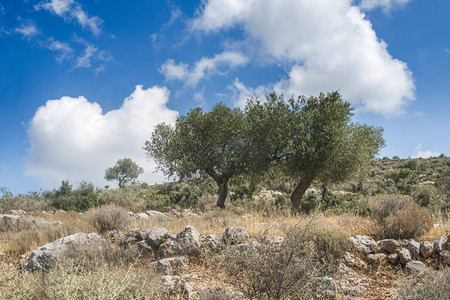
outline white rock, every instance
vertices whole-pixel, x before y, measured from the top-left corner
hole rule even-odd
[[[44,269],[45,270],[50,269],[60,256],[65,254],[63,253],[68,250],[77,251],[77,249],[87,246],[94,247],[99,247],[103,239],[95,233],[85,234],[87,233],[76,233],[76,234],[61,238],[36,249],[32,253],[30,258],[25,268],[26,271],[31,271]]]
[[[359,235],[355,235],[357,236],[350,237],[350,239],[358,250],[366,254],[372,253],[376,252],[377,248],[378,248],[377,243],[373,238],[367,236]]]
[[[179,257],[177,257],[165,258],[151,264],[155,271],[155,272],[160,273],[167,275],[175,274],[187,269],[188,268],[188,264],[189,262],[187,258],[183,256]]]
[[[246,241],[249,237],[245,229],[241,226],[237,226],[233,227],[227,227],[223,236],[223,241],[226,243],[230,244],[234,244]]]

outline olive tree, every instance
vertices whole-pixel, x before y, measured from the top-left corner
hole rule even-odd
[[[139,165],[129,158],[124,158],[118,160],[114,166],[109,168],[105,170],[105,179],[109,181],[117,180],[119,184],[119,188],[122,188],[130,182],[138,178],[138,176],[144,172],[143,168],[139,166]]]
[[[268,160],[276,160],[287,175],[300,181],[291,195],[291,203],[293,212],[299,212],[301,208],[301,199],[314,180],[318,180],[325,184],[344,181],[364,174],[368,169],[371,160],[384,144],[381,128],[351,122],[353,107],[347,102],[343,101],[339,92],[326,93],[322,93],[317,97],[306,97],[302,96],[295,100],[291,98],[288,102],[284,101],[283,96],[278,97],[273,94],[263,103],[256,101],[248,101],[246,110],[251,124],[258,124],[259,128],[254,132],[263,132],[258,143],[267,147],[258,147],[259,156],[264,158],[262,164],[267,166]]]
[[[228,185],[231,178],[236,175],[244,174],[249,170],[251,145],[247,136],[248,126],[245,115],[240,109],[231,109],[221,103],[214,106],[211,111],[205,112],[200,108],[195,108],[185,115],[179,117],[176,121],[174,126],[162,123],[157,125],[149,141],[146,141],[144,149],[148,157],[152,157],[157,164],[157,168],[163,172],[166,176],[173,177],[177,176],[181,180],[203,176],[211,176],[218,185],[218,195],[217,206],[223,208],[228,194]]]

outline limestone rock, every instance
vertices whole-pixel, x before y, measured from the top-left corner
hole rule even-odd
[[[440,253],[440,256],[444,265],[449,266],[450,266],[450,250],[445,250]]]
[[[406,264],[405,269],[410,272],[415,273],[421,273],[424,269],[425,271],[426,266],[423,262],[419,261],[411,261],[407,263]]]
[[[367,258],[369,262],[370,263],[374,263],[379,264],[386,260],[387,256],[386,254],[382,253],[377,253],[373,254],[369,254],[368,253]]]
[[[201,246],[199,233],[192,226],[188,225],[182,231],[178,233],[175,239],[170,239],[163,243],[159,248],[158,253],[159,257],[167,257],[184,255],[191,256],[198,256],[200,253],[200,248]]]
[[[387,260],[391,263],[394,264],[394,265],[398,263],[399,257],[398,253],[392,253],[387,256]]]
[[[420,251],[420,243],[415,241],[416,240],[411,239],[406,248],[409,250],[412,256],[412,258],[416,259],[419,255]]]
[[[344,256],[344,260],[346,263],[348,265],[355,268],[362,269],[366,268],[367,266],[367,265],[364,261],[352,254],[348,252],[346,252]]]
[[[438,253],[443,252],[441,251],[446,250],[447,246],[447,242],[445,238],[441,236],[434,242],[434,251]]]
[[[156,249],[158,247],[169,238],[169,233],[167,229],[162,227],[158,227],[160,228],[155,228],[148,232],[146,238],[145,238],[149,245]]]
[[[127,233],[120,237],[120,244],[123,245],[129,245],[136,244],[136,243],[147,239],[147,237],[150,232],[150,231],[144,228],[135,228]]]
[[[399,247],[399,243],[394,239],[386,239],[378,241],[378,245],[382,250],[387,252],[390,253],[394,253],[397,249]]]
[[[27,264],[24,271],[29,271],[40,270],[42,269],[47,270],[51,268],[60,256],[64,254],[67,250],[71,250],[76,251],[84,247],[99,247],[102,241],[101,237],[95,233],[85,234],[87,233],[76,233],[76,234],[65,237],[57,240],[40,247],[33,251]]]
[[[186,257],[182,256],[181,257],[177,257],[165,258],[151,264],[154,269],[157,273],[162,273],[166,275],[175,274],[179,273],[184,270],[188,269],[188,260]]]
[[[136,243],[137,248],[141,256],[142,255],[144,257],[152,257],[153,255],[153,250],[151,246],[144,240],[143,240]]]
[[[377,248],[377,242],[372,238],[367,236],[359,235],[355,235],[357,236],[350,237],[350,239],[358,250],[366,254],[372,253],[376,252]]]
[[[226,229],[224,234],[223,237],[224,242],[230,244],[235,244],[243,242],[245,242],[248,238],[249,237],[245,229],[241,226],[237,226],[233,227],[230,227]]]
[[[202,246],[209,249],[215,249],[219,246],[221,242],[220,238],[216,235],[213,234],[209,234],[205,236],[202,241]]]
[[[149,217],[149,215],[145,213],[139,213],[135,215],[137,219],[148,219]]]
[[[410,251],[406,248],[402,248],[399,252],[398,254],[399,260],[402,265],[404,265],[412,260],[412,259]]]
[[[161,212],[154,210],[148,210],[150,211],[146,211],[146,214],[150,217],[160,216],[161,217],[165,217],[165,214]]]
[[[421,241],[420,248],[420,253],[422,257],[426,259],[430,257],[433,253],[434,249],[434,247],[433,243],[426,241],[422,242]]]

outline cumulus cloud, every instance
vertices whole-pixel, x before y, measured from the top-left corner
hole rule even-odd
[[[441,153],[432,151],[430,150],[423,150],[423,143],[420,143],[417,147],[416,145],[415,152],[416,152],[413,156],[413,158],[422,158],[437,157],[441,155]]]
[[[300,0],[251,0],[247,1],[229,0],[206,0],[195,18],[191,22],[191,30],[208,34],[237,27],[244,31],[246,39],[242,42],[248,46],[243,49],[257,49],[270,60],[285,66],[287,73],[283,80],[266,85],[281,93],[310,95],[325,91],[340,90],[346,100],[359,105],[364,109],[376,112],[388,116],[401,113],[404,106],[415,97],[415,87],[411,73],[406,63],[392,57],[387,50],[387,44],[378,38],[370,23],[357,5],[353,5],[351,0],[324,0],[320,1]]]
[[[371,10],[379,7],[380,8],[384,11],[386,12],[390,10],[395,7],[401,7],[407,4],[411,0],[361,0],[359,7],[364,10]]]
[[[100,25],[102,24],[103,20],[96,16],[89,17],[87,13],[80,4],[73,0],[51,0],[49,1],[44,1],[37,4],[33,7],[37,10],[41,10],[42,9],[47,10],[67,20],[75,20],[84,28],[88,29],[95,34],[100,34]]]
[[[165,76],[166,80],[178,80],[185,81],[186,85],[193,87],[197,85],[199,81],[214,74],[220,73],[220,67],[224,66],[233,68],[234,67],[245,66],[248,60],[242,53],[233,51],[225,51],[219,54],[218,54],[211,58],[204,57],[199,60],[190,68],[189,65],[181,63],[177,64],[173,59],[169,59],[160,67],[160,72]]]
[[[144,142],[149,139],[155,125],[162,122],[173,123],[176,119],[178,113],[166,107],[170,94],[168,88],[156,86],[146,89],[138,85],[133,93],[125,99],[122,106],[118,109],[103,113],[100,105],[94,102],[90,102],[83,96],[76,98],[66,96],[56,100],[50,100],[38,109],[29,124],[28,133],[30,146],[26,160],[26,175],[39,178],[47,188],[53,188],[59,186],[62,180],[69,179],[71,183],[76,184],[83,180],[89,180],[99,187],[108,184],[103,178],[105,169],[114,165],[117,160],[126,157],[131,158],[144,168],[145,172],[139,179],[152,184],[164,180],[162,175],[153,173],[155,164],[147,159],[143,150]]]

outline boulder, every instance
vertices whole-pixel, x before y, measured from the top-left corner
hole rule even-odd
[[[419,256],[420,252],[420,243],[415,241],[416,240],[411,239],[406,248],[410,251],[411,254],[413,259],[415,259]]]
[[[68,250],[77,251],[86,247],[100,247],[103,240],[100,236],[95,233],[85,234],[87,233],[76,233],[76,234],[61,238],[38,248],[32,252],[24,271],[46,270],[50,269],[58,259],[59,257],[64,255]]]
[[[442,236],[435,240],[434,245],[434,251],[438,253],[443,252],[441,251],[447,250],[447,240],[443,237]]]
[[[399,258],[398,253],[392,253],[387,256],[387,261],[395,265],[396,264],[398,263]]]
[[[182,231],[178,233],[175,239],[169,239],[159,246],[158,253],[159,257],[168,257],[185,255],[190,256],[198,256],[200,253],[200,248],[201,246],[199,233],[192,226],[188,225]]]
[[[232,227],[226,228],[225,232],[223,236],[223,241],[228,244],[235,244],[245,242],[248,238],[249,237],[245,229],[241,226],[234,226],[236,227]]]
[[[374,254],[368,254],[367,256],[368,262],[372,264],[372,263],[379,264],[386,260],[387,256],[386,254],[382,253],[376,253]]]
[[[134,216],[138,219],[146,219],[150,218],[148,214],[144,213],[138,213]]]
[[[355,235],[357,236],[350,237],[350,239],[358,250],[363,253],[368,254],[376,252],[378,247],[376,241],[372,238],[367,236],[359,235]]]
[[[161,283],[164,289],[169,296],[173,296],[176,299],[185,299],[189,300],[198,299],[198,294],[195,290],[195,288],[193,284],[189,282],[190,276],[186,274],[182,276],[176,276],[166,275],[161,278]]]
[[[434,249],[434,247],[433,243],[426,241],[422,242],[421,241],[420,248],[420,253],[422,257],[426,259],[430,257],[433,253]]]
[[[143,257],[152,257],[154,252],[153,253],[153,248],[144,240],[137,242],[136,245],[140,255]]]
[[[351,253],[347,252],[346,252],[344,256],[344,260],[347,265],[355,268],[362,269],[366,268],[367,266],[367,264],[362,260]]]
[[[154,210],[150,210],[146,211],[146,214],[150,217],[165,217],[165,214],[161,212]]]
[[[440,253],[440,255],[441,259],[444,265],[449,266],[450,266],[450,250],[445,250]]]
[[[144,228],[136,228],[121,236],[120,239],[120,244],[123,245],[132,245],[136,244],[136,243],[147,239],[147,237],[150,232],[150,231]]]
[[[186,257],[182,256],[181,257],[177,257],[165,258],[151,264],[151,265],[157,273],[162,273],[166,275],[169,275],[179,273],[184,270],[188,269],[188,260]]]
[[[407,248],[403,248],[399,251],[398,256],[399,260],[402,265],[404,265],[412,260],[411,254],[409,250]]]
[[[412,273],[420,273],[426,269],[426,265],[423,262],[419,261],[411,261],[407,263],[406,262],[405,269],[406,270]]]
[[[210,249],[215,249],[219,246],[221,242],[220,238],[216,235],[212,234],[209,234],[205,236],[202,241],[202,247],[204,247]]]
[[[387,252],[390,253],[394,253],[397,249],[399,247],[399,243],[394,239],[386,239],[378,241],[378,245],[382,250]]]
[[[148,232],[145,239],[146,239],[147,243],[156,249],[157,248],[164,242],[169,238],[169,233],[167,229],[162,227],[158,227],[160,228],[155,228]]]

